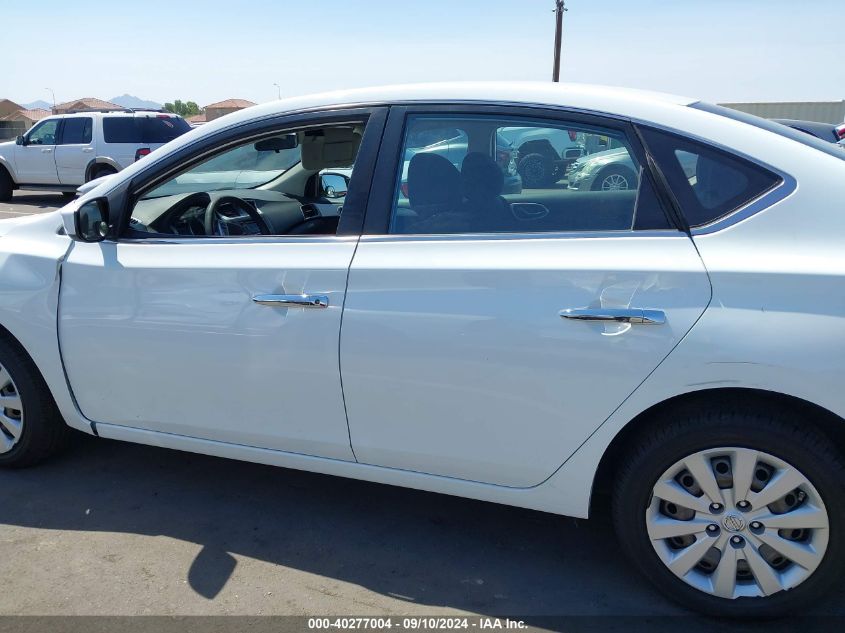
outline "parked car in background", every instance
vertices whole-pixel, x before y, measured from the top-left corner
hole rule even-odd
[[[159,147],[189,130],[188,124],[179,115],[150,111],[119,110],[115,111],[89,111],[46,117],[14,141],[0,143],[0,200],[9,200],[14,189],[22,188],[55,191],[59,191],[70,198],[76,195],[77,188],[84,183],[118,172]]]
[[[523,186],[528,188],[546,187],[552,185],[562,178],[570,164],[587,152],[583,142],[583,138],[579,139],[578,131],[557,128],[515,127],[505,127],[499,133],[517,149],[517,170],[521,177]]]
[[[828,142],[837,143],[845,139],[845,123],[835,124],[823,123],[812,121],[808,121],[788,119],[771,119],[775,122],[792,128],[814,136]]]
[[[845,155],[837,147],[796,130],[732,110],[679,97],[586,86],[495,82],[383,88],[275,101],[222,117],[115,175],[58,211],[0,222],[0,467],[32,466],[62,448],[71,428],[96,436],[409,487],[583,518],[608,511],[625,555],[668,597],[708,615],[746,617],[807,612],[845,573],[845,214],[836,202],[845,198]],[[640,174],[626,189],[530,189],[503,194],[504,175],[494,153],[502,128],[576,129],[593,145],[611,145],[592,159]],[[455,137],[470,150],[461,160],[439,151],[404,151]],[[334,175],[348,188],[344,200],[326,195]],[[549,558],[566,563],[561,542]],[[530,516],[516,538],[530,538]]]
[[[627,147],[618,147],[585,156],[575,161],[567,173],[568,188],[575,190],[598,191],[611,191],[636,189],[638,185],[639,166],[635,165]],[[685,152],[678,152],[678,159],[685,176],[689,179],[695,178],[697,159],[696,155]]]

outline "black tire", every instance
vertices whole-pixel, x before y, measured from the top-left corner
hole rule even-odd
[[[17,441],[9,451],[0,453],[0,467],[19,468],[30,466],[42,461],[64,448],[70,435],[70,430],[61,416],[49,390],[40,373],[31,359],[15,344],[4,338],[0,338],[0,364],[8,373],[14,383],[22,403],[23,417],[22,431]],[[0,433],[4,433],[9,437],[8,430],[0,429]]]
[[[753,411],[739,403],[731,407],[678,411],[664,416],[642,437],[624,460],[615,478],[612,503],[613,521],[620,544],[633,562],[665,596],[689,608],[709,616],[758,617],[800,613],[836,585],[841,575],[845,522],[845,494],[842,483],[845,478],[845,465],[830,440],[811,427],[804,416],[775,408]],[[646,509],[651,499],[653,486],[662,474],[680,460],[701,450],[733,446],[760,450],[786,462],[803,473],[821,496],[828,514],[829,541],[822,561],[811,575],[795,587],[764,597],[721,598],[695,588],[673,574],[660,559],[650,541],[646,526]]]
[[[551,185],[555,182],[555,168],[554,161],[550,158],[542,154],[536,153],[530,153],[519,160],[517,170],[522,179],[523,188],[538,188]]]
[[[93,168],[90,173],[90,177],[88,180],[88,182],[97,178],[117,173],[115,169],[109,166],[105,165],[98,165]]]
[[[591,189],[592,191],[615,190],[636,190],[638,185],[636,176],[634,172],[626,167],[617,165],[607,167],[598,173],[593,182]],[[617,184],[624,182],[624,186],[610,186],[611,182]],[[609,184],[605,188],[605,183]]]
[[[0,167],[0,201],[7,201],[11,200],[13,194],[14,184],[9,174],[4,167]]]

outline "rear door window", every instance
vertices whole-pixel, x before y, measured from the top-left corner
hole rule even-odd
[[[74,117],[64,119],[61,144],[65,145],[72,144],[87,144],[91,142],[92,138],[92,127],[93,119],[90,117]]]
[[[725,151],[670,133],[642,127],[642,132],[650,151],[657,162],[675,196],[690,227],[698,227],[713,223],[752,201],[781,182],[780,176],[750,161]]]
[[[649,178],[644,176],[630,140],[623,131],[562,120],[558,121],[483,116],[415,115],[408,118],[389,231],[395,234],[545,233],[588,231],[624,231],[671,228]]]

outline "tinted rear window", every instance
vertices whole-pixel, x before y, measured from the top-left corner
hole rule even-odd
[[[104,140],[108,143],[152,144],[165,143],[190,130],[190,126],[181,117],[163,117],[152,115],[148,116],[135,116],[103,117]]]
[[[709,224],[733,212],[772,188],[781,182],[780,176],[750,161],[725,151],[670,133],[648,128],[640,128],[650,151],[668,182],[689,225],[695,227]]]
[[[62,144],[83,144],[90,143],[92,139],[92,125],[93,119],[89,117],[71,117],[64,120],[62,136]]]

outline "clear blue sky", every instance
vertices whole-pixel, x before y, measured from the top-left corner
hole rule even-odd
[[[554,29],[553,0],[237,0],[108,2],[83,0],[41,0],[4,3],[1,41],[6,61],[0,74],[0,95],[21,102],[52,99],[45,87],[53,88],[58,102],[89,95],[107,99],[125,92],[155,101],[193,100],[202,105],[233,96],[263,102],[276,98],[275,81],[287,96],[338,88],[417,81],[458,80],[546,80],[550,77]],[[845,98],[845,40],[842,36],[843,0],[788,1],[784,0],[566,0],[562,80],[661,90],[714,101],[767,100],[837,100]]]

